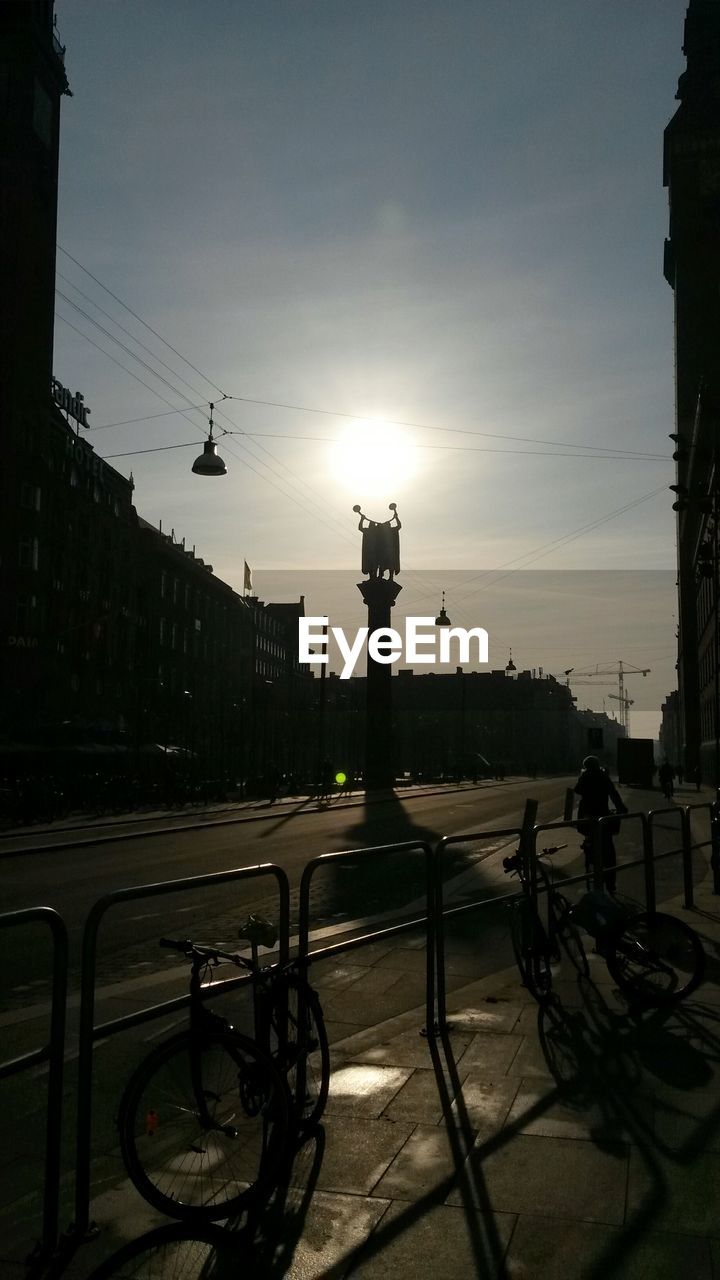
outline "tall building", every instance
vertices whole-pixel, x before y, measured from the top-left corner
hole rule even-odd
[[[665,243],[664,274],[674,293],[676,394],[675,452],[679,609],[678,667],[682,763],[688,772],[700,766],[706,780],[715,782],[715,746],[718,724],[716,671],[717,565],[718,447],[720,395],[720,125],[720,3],[716,0],[690,0],[685,21],[683,50],[687,66],[678,83],[679,106],[664,133],[664,184],[668,189],[670,213],[669,236]]]

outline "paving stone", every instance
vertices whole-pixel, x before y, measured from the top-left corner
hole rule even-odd
[[[415,1067],[407,1081],[384,1110],[384,1116],[393,1120],[404,1120],[427,1124],[439,1124],[442,1118],[442,1107],[437,1077],[431,1066]]]
[[[538,1039],[536,1034],[522,1037],[522,1042],[507,1068],[507,1075],[515,1077],[548,1077],[552,1079],[552,1071],[542,1045]]]
[[[462,1055],[456,1059],[465,1071],[472,1068],[486,1073],[488,1079],[494,1080],[507,1074],[513,1060],[523,1044],[524,1038],[515,1034],[500,1035],[490,1032],[482,1032],[474,1035],[469,1045]]]
[[[473,1032],[488,1031],[508,1033],[516,1029],[523,1007],[520,1003],[506,1001],[500,1002],[489,1002],[485,999],[476,1006],[463,1004],[459,1001],[451,999],[448,1003],[448,1018],[456,1030]]]
[[[653,1210],[657,1225],[670,1222],[678,1231],[701,1236],[719,1237],[718,1207],[720,1188],[720,1154],[700,1151],[693,1153],[692,1159],[680,1161],[660,1155],[655,1150],[649,1154],[634,1147],[631,1152],[628,1191],[627,1221],[632,1224],[634,1215],[645,1219]]]
[[[327,1111],[327,1115],[345,1114],[377,1118],[402,1088],[411,1074],[412,1069],[365,1063],[344,1063],[331,1072]]]
[[[375,1188],[386,1170],[415,1129],[413,1123],[395,1122],[382,1118],[376,1119],[341,1117],[331,1117],[326,1130],[326,1145],[317,1185],[322,1190],[353,1193],[357,1195],[384,1194]]]
[[[424,1277],[436,1277],[440,1280],[465,1280],[480,1275],[490,1280],[501,1273],[502,1262],[515,1220],[514,1215],[468,1215],[463,1209],[446,1206],[433,1206],[418,1214],[417,1207],[394,1203],[389,1209],[346,1274],[354,1280],[371,1280],[392,1275],[397,1280],[420,1280]]]
[[[320,1280],[330,1274],[332,1268],[340,1265],[359,1250],[388,1209],[388,1202],[376,1197],[368,1198],[315,1191],[301,1223],[302,1236],[295,1244],[285,1270],[272,1269],[267,1271],[267,1277],[283,1275],[286,1280]]]
[[[382,961],[382,967],[396,973],[405,972],[413,972],[425,974],[427,966],[427,959],[425,949],[419,949],[395,947]]]
[[[398,971],[381,967],[372,967],[362,970],[355,983],[350,984],[341,991],[327,997],[328,1007],[340,1003],[345,999],[351,1001],[360,992],[373,995],[382,994],[401,980]]]
[[[378,971],[378,986],[381,990],[374,991],[371,986],[361,982],[334,997],[327,1002],[325,1009],[329,1017],[341,1020],[346,1016],[349,1021],[367,1026],[374,1026],[383,1021],[415,1008],[423,1003],[425,992],[425,981],[420,975],[410,974],[403,975],[395,971]]]
[[[681,1276],[688,1280],[712,1280],[713,1273],[709,1246],[706,1241],[692,1237],[658,1233],[639,1238],[631,1231],[584,1222],[549,1220],[523,1214],[518,1218],[506,1259],[508,1280],[587,1280],[591,1277],[607,1276],[613,1280],[677,1280]]]
[[[462,1126],[467,1125],[483,1138],[487,1138],[500,1129],[506,1120],[518,1088],[518,1081],[506,1078],[500,1079],[493,1083],[488,1083],[484,1076],[472,1070],[462,1084],[460,1095],[452,1104],[451,1113],[456,1122]]]
[[[362,979],[368,971],[368,966],[341,964],[335,964],[331,966],[326,963],[312,968],[311,975],[311,983],[318,991],[323,1002],[329,997],[330,993],[344,989]]]
[[[418,1125],[374,1190],[377,1195],[411,1202],[436,1191],[444,1199],[451,1187],[451,1183],[459,1174],[467,1154],[467,1146],[460,1132],[453,1127]]]
[[[355,1061],[380,1062],[400,1066],[432,1066],[431,1050],[428,1040],[420,1035],[419,1028],[404,1032],[355,1056]],[[462,1056],[471,1040],[470,1035],[453,1035],[451,1041],[456,1061]]]
[[[557,1096],[557,1091],[553,1082],[544,1083],[534,1080],[522,1080],[506,1122],[520,1133],[591,1140],[603,1143],[632,1140],[639,1127],[645,1136],[652,1131],[652,1102],[648,1099],[634,1099],[631,1105],[632,1118],[628,1118],[621,1107],[604,1106],[594,1097],[575,1100]]]
[[[662,1087],[655,1091],[652,1102],[654,1113],[654,1133],[659,1146],[686,1151],[702,1149],[712,1152],[720,1152],[720,1093],[717,1089],[690,1091]]]
[[[618,1224],[623,1222],[627,1169],[627,1149],[621,1145],[601,1151],[592,1143],[566,1139],[515,1135],[503,1144],[475,1159],[472,1176],[481,1179],[487,1189],[488,1200],[493,1210],[501,1212],[538,1213],[553,1217]],[[448,1203],[461,1204],[460,1192],[456,1187],[447,1198]]]
[[[361,1024],[353,1022],[343,1022],[336,1017],[331,1020],[325,1020],[325,1025],[329,1043],[332,1048],[338,1041],[346,1039],[348,1036],[353,1035],[365,1029]],[[339,1051],[335,1051],[335,1056],[340,1056]],[[334,1056],[331,1051],[331,1064]]]

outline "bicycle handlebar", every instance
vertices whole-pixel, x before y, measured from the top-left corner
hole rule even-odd
[[[518,849],[514,855],[503,859],[503,869],[506,874],[513,873],[519,869],[520,861],[520,852]],[[550,856],[566,848],[566,844],[543,848],[541,852],[542,856]]]
[[[194,960],[205,960],[211,963],[219,964],[220,960],[225,960],[231,962],[237,967],[252,969],[252,963],[237,953],[229,953],[213,948],[202,947],[194,943],[189,939],[178,940],[166,938],[161,938],[158,943],[161,947],[178,951]]]

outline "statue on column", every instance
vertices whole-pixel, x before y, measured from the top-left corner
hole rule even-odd
[[[399,531],[402,527],[397,512],[397,504],[391,503],[388,508],[393,512],[393,516],[385,522],[378,522],[370,520],[362,513],[359,505],[354,505],[353,510],[361,516],[358,527],[363,536],[362,545],[362,572],[369,575],[370,579],[383,579],[387,571],[389,581],[393,580],[396,573],[400,572]]]

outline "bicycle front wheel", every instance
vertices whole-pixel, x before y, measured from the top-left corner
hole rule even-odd
[[[321,1005],[317,993],[304,979],[291,975],[283,979],[279,979],[274,992],[271,1019],[274,1055],[279,1064],[285,1065],[291,1100],[297,1121],[303,1129],[307,1129],[318,1123],[325,1109],[329,1090],[330,1068],[329,1044]]]
[[[571,918],[571,905],[565,897],[557,891],[551,890],[549,897],[549,908],[552,924],[553,936],[558,939],[565,954],[579,976],[585,978],[589,977],[589,967],[586,952],[580,935]]]
[[[550,945],[545,931],[526,901],[522,899],[514,908],[512,914],[511,934],[514,953],[523,984],[539,1003],[544,1004],[552,995],[552,973],[550,963]]]
[[[621,992],[637,1003],[654,1006],[674,1003],[688,996],[701,982],[705,966],[705,954],[700,939],[693,929],[673,916],[657,912],[634,914],[603,942],[603,952],[608,969]]]
[[[122,1153],[130,1178],[147,1201],[168,1215],[188,1221],[207,1221],[231,1215],[253,1196],[271,1187],[285,1147],[288,1127],[287,1088],[273,1061],[248,1039],[230,1030],[216,1033],[185,1032],[161,1045],[141,1063],[127,1086],[120,1105],[118,1120]]]

